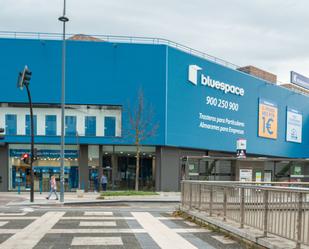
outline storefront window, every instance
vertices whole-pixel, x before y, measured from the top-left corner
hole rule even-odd
[[[111,183],[111,188],[116,189],[134,189],[135,185],[136,165],[136,146],[103,146],[103,170],[106,175]],[[148,190],[152,190],[154,187],[155,156],[155,147],[147,146],[142,146],[140,156],[140,168],[139,183],[140,189]]]
[[[88,187],[90,191],[97,191],[99,188],[99,186],[98,186],[100,182],[99,177],[99,146],[97,145],[89,145],[88,148],[88,163],[89,175],[89,179],[88,183],[89,185]]]
[[[33,168],[34,172],[34,191],[49,191],[49,180],[52,175],[55,175],[59,189],[60,189],[60,149],[58,145],[34,145],[37,150],[37,154],[38,160],[34,162]],[[9,147],[9,190],[16,190],[19,188],[22,190],[30,190],[30,166],[24,163],[20,158],[25,153],[30,153],[30,144],[11,144]],[[78,187],[78,145],[67,145],[65,148],[65,162],[64,169],[65,173],[64,177],[65,179],[65,191],[72,191]]]

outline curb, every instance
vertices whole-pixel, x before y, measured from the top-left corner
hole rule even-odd
[[[5,206],[12,206],[10,207],[17,206],[61,206],[80,205],[87,205],[92,204],[94,205],[99,204],[103,204],[122,203],[180,203],[180,200],[154,200],[132,199],[126,200],[120,199],[116,199],[118,200],[109,200],[89,201],[72,201],[61,203],[59,202],[53,203],[9,203]]]

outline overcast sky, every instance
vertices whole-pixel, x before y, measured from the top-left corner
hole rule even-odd
[[[169,0],[67,0],[67,15],[70,19],[67,28],[68,33],[101,34],[158,37],[168,39],[202,51],[241,66],[254,65],[278,75],[278,79],[285,82],[289,82],[289,72],[293,70],[309,77],[309,0],[303,0]],[[9,31],[62,32],[62,27],[57,18],[62,14],[63,0],[0,0],[0,30]]]

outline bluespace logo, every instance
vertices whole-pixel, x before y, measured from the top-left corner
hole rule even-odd
[[[217,80],[213,79],[208,75],[201,73],[201,75],[200,79],[201,85],[206,86],[222,91],[226,94],[229,93],[234,94],[239,96],[243,96],[245,95],[245,91],[243,88]],[[189,82],[197,86],[199,77],[198,76],[198,71],[202,70],[202,68],[196,65],[189,65],[188,78]]]

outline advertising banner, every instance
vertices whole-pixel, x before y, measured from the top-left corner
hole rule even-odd
[[[252,180],[252,169],[240,169],[239,174],[239,180],[242,181],[249,182],[247,181],[251,182]]]
[[[37,150],[37,156],[43,158],[60,158],[60,150]],[[10,155],[10,157],[18,157],[20,158],[23,154],[28,153],[30,153],[30,149],[10,149],[9,153]],[[65,150],[64,153],[65,158],[78,158],[78,151],[76,150]]]
[[[259,98],[259,122],[258,135],[261,137],[273,139],[277,139],[278,116],[278,108],[276,104],[270,101]]]
[[[302,116],[301,112],[298,111],[294,109],[288,107],[287,109],[287,113],[286,128],[287,126],[286,133],[286,140],[290,142],[302,143]]]

